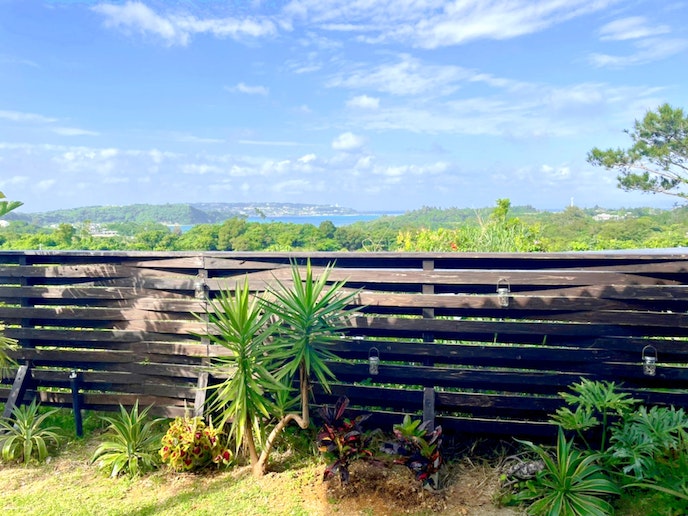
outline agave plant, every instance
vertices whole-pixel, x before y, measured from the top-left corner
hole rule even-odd
[[[53,415],[58,409],[51,410],[39,415],[39,406],[34,399],[29,406],[18,406],[13,409],[11,418],[0,419],[0,444],[2,448],[2,458],[9,461],[18,460],[28,464],[33,458],[41,462],[49,455],[49,448],[58,446],[61,440],[58,427],[43,427],[46,419]]]
[[[159,451],[163,434],[157,425],[165,418],[151,419],[147,417],[152,406],[147,407],[140,412],[138,399],[129,413],[121,404],[120,413],[117,417],[102,416],[102,419],[109,424],[103,441],[93,454],[91,462],[96,463],[99,469],[109,472],[111,478],[125,473],[131,476],[136,476],[156,468],[160,460]]]
[[[598,464],[596,455],[575,449],[572,441],[568,441],[560,427],[554,457],[544,448],[527,441],[520,441],[539,456],[545,467],[536,475],[535,479],[526,481],[524,489],[516,495],[516,499],[522,502],[531,501],[527,512],[538,515],[589,516],[603,516],[613,513],[613,508],[606,498],[610,496],[620,494],[620,489],[604,472]]]

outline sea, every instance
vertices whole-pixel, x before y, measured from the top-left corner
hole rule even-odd
[[[263,217],[249,217],[245,219],[249,222],[269,223],[274,222],[301,224],[311,224],[317,227],[324,221],[330,221],[337,227],[349,225],[358,222],[365,222],[375,220],[384,216],[395,216],[403,214],[405,212],[386,212],[382,213],[361,213],[350,215],[333,215],[311,216],[293,216]],[[170,228],[179,227],[182,232],[186,232],[195,225],[169,225]]]

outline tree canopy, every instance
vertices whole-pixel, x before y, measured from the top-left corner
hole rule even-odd
[[[648,111],[643,119],[635,121],[633,130],[626,130],[634,144],[628,149],[612,149],[602,150],[596,147],[590,151],[587,158],[589,163],[620,172],[617,177],[619,188],[628,191],[640,191],[650,193],[660,193],[688,199],[688,118],[680,108],[673,108],[668,104],[663,104],[654,111]]]

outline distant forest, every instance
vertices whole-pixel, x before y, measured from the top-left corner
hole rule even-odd
[[[7,220],[21,220],[39,226],[45,226],[64,223],[71,224],[80,224],[86,222],[99,224],[118,223],[130,223],[143,224],[154,223],[187,225],[213,223],[218,223],[232,217],[264,217],[310,215],[345,215],[356,214],[354,210],[337,206],[287,203],[203,203],[187,204],[179,203],[162,205],[140,204],[121,206],[93,206],[34,213],[13,212],[7,216]]]
[[[137,205],[126,210],[104,207],[59,211],[74,218],[53,219],[56,215],[8,217],[0,232],[0,248],[16,250],[41,249],[130,250],[311,251],[410,251],[455,252],[523,252],[604,250],[683,247],[688,245],[688,207],[679,207],[669,210],[638,208],[608,210],[598,207],[587,209],[568,207],[560,212],[541,211],[529,206],[511,206],[509,199],[498,199],[494,207],[478,209],[425,207],[396,216],[382,216],[374,220],[337,227],[328,219],[318,225],[268,221],[258,222],[248,221],[246,214],[234,215],[216,210],[203,211],[190,205]],[[347,209],[334,207],[313,208],[309,205],[279,205],[283,209],[298,209],[311,215],[339,209],[343,215]],[[184,232],[178,227],[169,227],[159,221],[193,225],[189,231]],[[242,210],[255,210],[257,205],[245,205]],[[107,220],[106,213],[117,220]]]

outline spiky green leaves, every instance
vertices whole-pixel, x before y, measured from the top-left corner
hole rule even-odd
[[[2,451],[2,458],[9,461],[18,460],[27,464],[34,459],[41,463],[49,454],[50,448],[58,446],[61,439],[57,427],[44,427],[45,420],[57,412],[57,408],[39,415],[39,405],[34,400],[29,406],[16,406],[12,412],[12,417],[8,419],[0,419],[0,444]]]
[[[93,454],[91,462],[97,464],[98,468],[109,473],[112,478],[122,474],[136,476],[156,468],[160,462],[159,452],[161,440],[163,434],[158,425],[162,418],[152,420],[147,417],[151,407],[147,407],[139,412],[138,399],[130,412],[120,405],[120,414],[114,417],[105,416],[101,418],[109,424],[103,441]]]
[[[594,516],[603,516],[613,513],[613,508],[606,498],[612,495],[620,495],[620,489],[612,480],[608,478],[596,461],[597,457],[593,454],[582,452],[574,448],[573,443],[565,438],[563,431],[560,428],[554,457],[545,448],[526,441],[522,442],[540,457],[544,464],[544,469],[537,474],[536,478],[526,483],[526,488],[516,496],[522,501],[533,501],[528,508],[528,513],[540,515]]]
[[[304,273],[294,262],[291,268],[291,284],[276,280],[277,287],[268,289],[268,295],[264,301],[265,308],[280,320],[277,337],[285,346],[280,356],[285,361],[281,375],[294,376],[301,369],[302,379],[307,382],[314,376],[327,392],[334,375],[327,364],[327,360],[336,359],[336,355],[327,348],[339,339],[339,332],[345,328],[348,317],[357,310],[351,307],[358,292],[343,292],[344,281],[331,281],[329,278],[334,265],[327,265],[317,278],[309,260],[306,265]]]
[[[285,386],[279,382],[272,372],[275,364],[274,356],[283,344],[279,342],[272,342],[271,337],[275,327],[270,320],[271,314],[263,310],[258,298],[251,294],[247,279],[242,285],[238,284],[233,292],[229,290],[222,290],[217,298],[210,302],[207,314],[209,322],[217,331],[208,335],[213,342],[226,348],[230,354],[217,360],[213,367],[218,374],[230,372],[230,376],[221,383],[214,387],[211,408],[220,412],[219,428],[223,427],[226,422],[231,421],[229,436],[236,443],[237,449],[242,445],[245,433],[257,417],[270,418],[275,412],[272,401],[266,394],[284,390]]]

